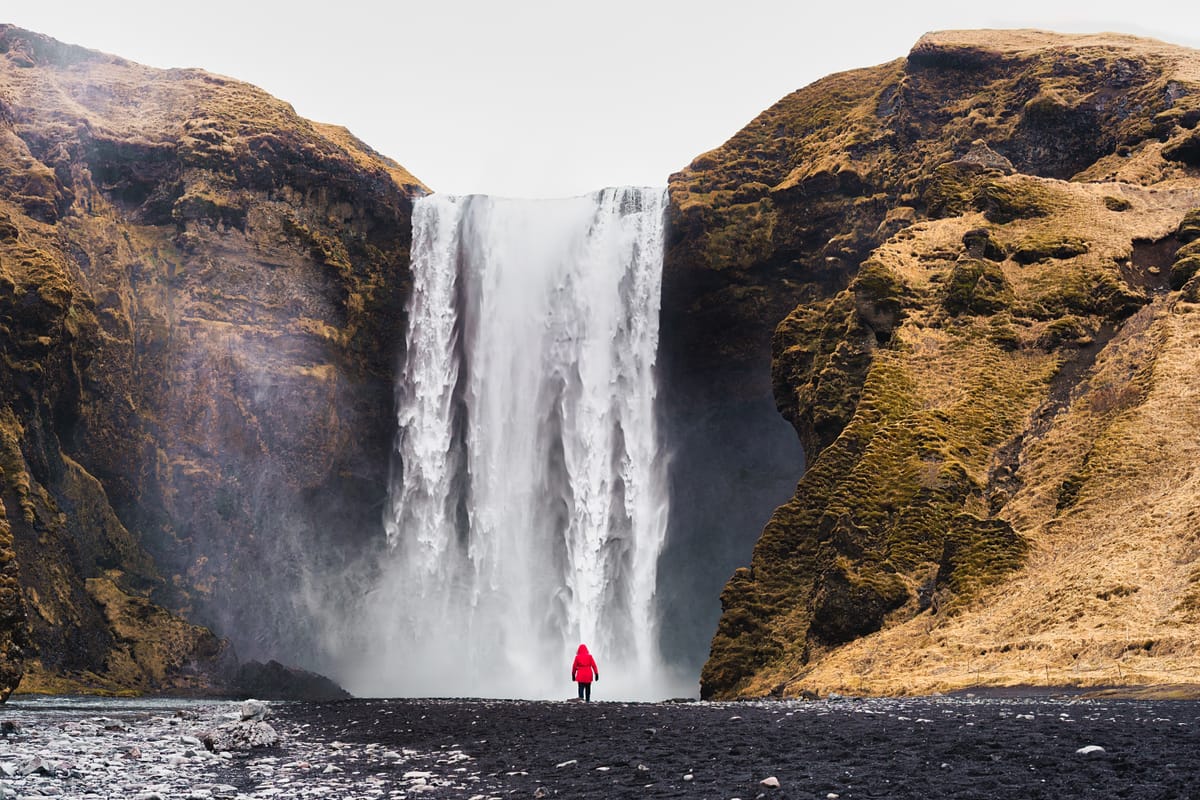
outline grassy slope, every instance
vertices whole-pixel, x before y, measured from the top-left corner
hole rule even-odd
[[[964,32],[933,35],[919,42],[898,85],[887,85],[896,65],[877,68],[878,92],[845,119],[871,120],[849,149],[840,130],[830,131],[822,163],[865,163],[843,201],[852,209],[870,195],[898,222],[850,272],[847,289],[799,307],[776,329],[776,392],[815,457],[793,500],[775,512],[749,566],[735,574],[722,596],[724,611],[702,679],[705,694],[798,694],[806,691],[925,692],[977,684],[1171,682],[1196,678],[1196,588],[1195,419],[1190,402],[1200,327],[1185,269],[1188,212],[1200,205],[1193,155],[1197,53],[1125,37],[1059,37],[1031,32]],[[774,201],[807,188],[799,166],[768,190]],[[967,156],[967,135],[988,141],[984,159]],[[714,169],[730,153],[717,151],[693,169]],[[805,89],[810,100],[839,85],[833,81]],[[907,110],[883,100],[908,92]],[[1115,106],[1125,110],[1110,126],[1102,117]],[[1183,100],[1163,105],[1153,99],[1166,91]],[[904,149],[883,145],[908,131]],[[1107,78],[1089,83],[1082,66]]]

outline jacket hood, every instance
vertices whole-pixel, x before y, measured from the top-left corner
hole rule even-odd
[[[582,654],[588,654],[588,649],[585,644],[580,644],[577,650],[577,655]]]

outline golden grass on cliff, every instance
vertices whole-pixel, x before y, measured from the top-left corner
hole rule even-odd
[[[1124,341],[1116,341],[1108,361],[1119,362],[1123,351],[1152,360],[1144,366],[1145,402],[1117,409],[1096,401],[1106,383],[1095,381],[1076,398],[1059,423],[1029,452],[1021,473],[1031,488],[1015,497],[1008,508],[1033,547],[1022,572],[952,616],[925,614],[832,652],[787,690],[815,689],[889,694],[946,691],[974,686],[1160,684],[1200,682],[1200,656],[1194,644],[1200,634],[1200,579],[1195,566],[1200,553],[1200,470],[1196,469],[1200,448],[1200,306],[1165,301],[1150,308]],[[1086,479],[1069,509],[1057,509],[1043,487],[1061,485],[1086,462]],[[1098,367],[1096,375],[1111,378],[1126,365],[1111,363]]]

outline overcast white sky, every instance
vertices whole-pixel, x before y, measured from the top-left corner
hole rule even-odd
[[[924,32],[957,28],[1037,28],[1067,32],[1120,31],[1200,48],[1200,7],[1187,0],[1094,0],[1088,3],[1015,0],[994,3],[743,0],[714,3],[703,0],[476,0],[345,0],[280,2],[249,0],[2,0],[0,19],[66,41],[159,67],[198,67],[253,83],[289,102],[305,117],[345,125],[376,149],[396,159],[437,192],[533,197],[573,196],[609,185],[661,185],[695,156],[720,144],[781,96],[836,71],[878,64],[903,56]]]

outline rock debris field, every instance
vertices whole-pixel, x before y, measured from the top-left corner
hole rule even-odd
[[[712,703],[535,702],[496,700],[354,700],[329,703],[250,703],[165,700],[19,699],[0,708],[0,798],[366,798],[701,798],[750,800],[884,798],[1200,798],[1200,702],[966,695],[961,697]]]

